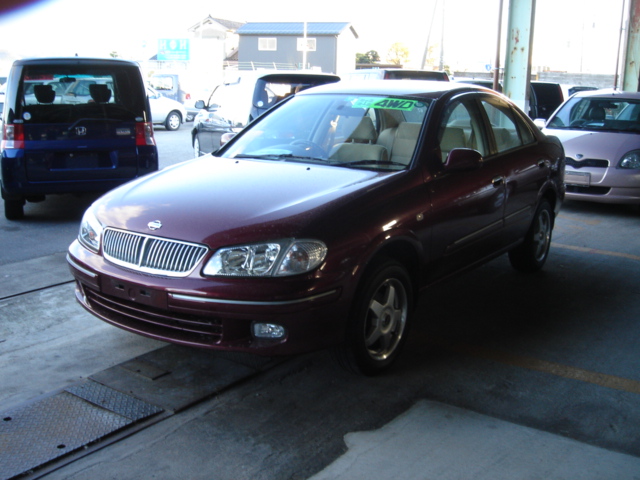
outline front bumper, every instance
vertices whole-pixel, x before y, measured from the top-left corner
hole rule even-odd
[[[610,204],[640,204],[640,171],[630,171],[622,175],[621,170],[610,167],[606,169],[587,168],[579,169],[567,168],[565,173],[566,193],[566,198],[570,200],[577,200]]]
[[[204,278],[180,279],[148,276],[124,270],[109,264],[101,257],[88,252],[76,241],[71,245],[67,259],[72,273],[76,280],[76,298],[85,309],[102,320],[125,330],[159,340],[183,345],[220,350],[247,352],[265,355],[285,355],[307,352],[338,344],[343,341],[350,303],[339,283],[327,288],[327,283],[317,289],[309,288],[309,281],[299,282],[303,286],[291,290],[296,281],[286,282],[280,292],[272,291],[265,295],[247,285],[247,289],[257,292],[256,299],[239,298],[231,293],[232,289],[221,286],[216,292],[226,292],[215,296],[196,285],[210,282]],[[253,334],[253,323],[273,324],[284,327],[286,333],[283,338],[271,339],[256,338]]]

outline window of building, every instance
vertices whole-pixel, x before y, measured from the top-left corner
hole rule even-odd
[[[306,51],[316,51],[316,38],[311,38],[307,37],[306,40]],[[305,38],[297,38],[297,51],[305,51]]]
[[[277,38],[270,37],[268,38],[259,38],[258,45],[258,50],[261,51],[276,51],[277,49]]]

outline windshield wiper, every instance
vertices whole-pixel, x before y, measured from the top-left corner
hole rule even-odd
[[[322,158],[307,156],[299,156],[288,153],[286,154],[259,154],[255,155],[249,154],[240,154],[235,156],[234,158],[260,159],[277,160],[304,160],[302,161],[308,160],[325,163],[327,160]]]
[[[377,165],[392,166],[396,165],[406,167],[407,165],[403,163],[391,161],[379,160],[357,160],[359,161],[345,162],[340,162],[340,166],[347,166],[370,165]]]

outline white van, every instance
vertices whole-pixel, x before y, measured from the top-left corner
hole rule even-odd
[[[219,85],[214,89],[207,102],[199,99],[194,106],[201,111],[195,116],[192,134],[192,143],[196,157],[216,150],[220,147],[219,138],[222,133],[231,133],[243,128],[246,124],[286,98],[302,90],[315,86],[339,81],[340,77],[335,75],[303,71],[265,71],[253,72],[240,76],[237,80]]]

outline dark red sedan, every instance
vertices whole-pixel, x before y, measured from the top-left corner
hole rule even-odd
[[[544,136],[521,111],[502,95],[480,87],[440,82],[371,81],[340,83],[314,88],[291,97],[243,130],[214,155],[208,155],[138,179],[103,196],[85,213],[77,240],[70,246],[68,260],[77,282],[77,299],[87,310],[107,322],[136,333],[184,345],[271,355],[299,353],[334,346],[345,366],[370,375],[388,366],[399,355],[419,292],[436,281],[507,252],[514,267],[525,272],[539,270],[547,258],[555,218],[563,199],[564,151],[558,139]]]

